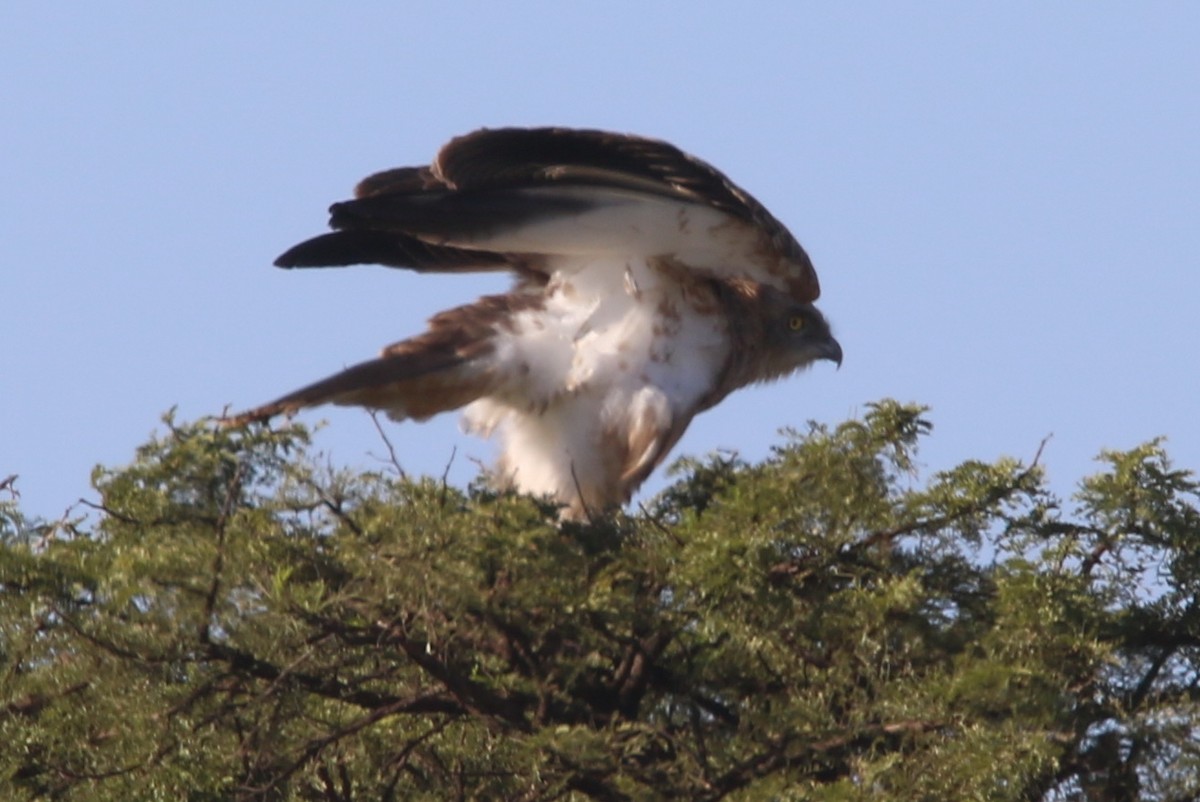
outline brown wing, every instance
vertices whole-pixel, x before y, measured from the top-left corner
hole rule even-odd
[[[422,270],[458,271],[507,269],[544,275],[556,269],[539,255],[569,255],[576,242],[609,230],[604,246],[611,253],[621,246],[623,236],[641,221],[651,226],[672,227],[677,217],[663,202],[716,210],[727,225],[706,225],[696,232],[664,231],[664,251],[654,252],[654,239],[630,246],[664,256],[690,236],[692,250],[701,254],[713,237],[726,239],[717,262],[731,254],[746,263],[748,279],[755,265],[761,265],[761,280],[782,285],[796,301],[809,302],[819,296],[819,284],[810,259],[789,231],[759,203],[715,168],[667,143],[635,136],[564,128],[509,128],[478,131],[452,140],[441,151],[432,166],[399,168],[372,175],[359,184],[355,199],[331,206],[331,225],[340,232],[300,243],[276,262],[284,267],[373,262]],[[585,214],[627,210],[628,219],[604,218],[611,230],[590,223],[573,227]]]
[[[352,405],[387,411],[392,418],[424,420],[439,413],[456,409],[492,392],[512,378],[494,371],[491,359],[496,334],[507,328],[513,313],[538,306],[542,300],[536,295],[514,293],[485,297],[472,304],[440,313],[430,320],[427,333],[387,346],[379,358],[360,363],[281,397],[269,403],[222,420],[225,425],[245,425],[321,404]]]
[[[778,229],[782,247],[800,261],[803,250],[791,235],[760,203],[713,166],[664,141],[639,136],[594,130],[551,127],[484,129],[452,139],[440,152],[429,174],[460,190],[517,186],[574,184],[618,188],[713,206],[733,216],[770,229]]]
[[[391,418],[423,420],[442,412],[459,408],[483,395],[488,389],[487,374],[461,361],[444,362],[421,355],[383,356],[358,364],[261,406],[222,420],[224,425],[235,426],[264,421],[279,415],[290,415],[303,408],[327,404],[357,406],[386,411]]]

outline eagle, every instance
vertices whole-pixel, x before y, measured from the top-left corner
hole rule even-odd
[[[303,268],[377,264],[424,273],[509,272],[514,278],[512,289],[432,316],[425,332],[388,346],[379,355],[225,421],[238,426],[326,403],[379,409],[395,420],[420,420],[463,407],[466,431],[501,440],[501,455],[492,477],[502,486],[556,501],[567,518],[584,518],[626,502],[677,443],[694,417],[745,385],[781,379],[820,360],[842,362],[842,349],[816,306],[820,286],[811,260],[793,235],[754,198],[709,164],[661,140],[603,131],[552,127],[482,129],[450,140],[430,165],[384,170],[359,182],[353,198],[330,207],[332,231],[295,245],[274,262],[281,268]]]

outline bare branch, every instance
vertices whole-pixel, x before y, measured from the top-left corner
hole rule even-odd
[[[391,441],[379,420],[378,414],[378,410],[371,409],[369,413],[374,426],[381,439],[385,445],[389,456],[388,461],[401,479],[407,479],[407,473],[400,464],[394,447]]]

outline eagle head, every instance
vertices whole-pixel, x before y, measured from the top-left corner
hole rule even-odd
[[[840,368],[843,357],[841,345],[832,334],[828,322],[820,310],[810,303],[800,303],[780,292],[770,290],[761,298],[762,346],[760,367],[762,378],[780,378],[820,360],[834,361]]]

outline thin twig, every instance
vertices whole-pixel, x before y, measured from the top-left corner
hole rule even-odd
[[[571,466],[571,475],[579,501],[580,506],[589,524],[595,524],[595,519],[587,503],[582,490],[581,484],[576,473],[574,461],[572,459]]]
[[[102,504],[98,504],[83,498],[79,498],[77,503],[94,510],[102,512],[111,517],[128,524],[141,524],[140,520],[116,511]]]
[[[382,426],[378,418],[378,410],[370,410],[370,416],[377,432],[384,443],[389,455],[389,462],[394,468],[401,479],[407,479],[407,473],[400,464],[395,450],[393,445]]]
[[[1047,435],[1041,440],[1031,463],[1030,464],[1030,469],[1036,467],[1039,463],[1044,450],[1048,443],[1052,439],[1053,435],[1052,433]]]
[[[672,540],[676,546],[683,546],[685,541],[677,535],[658,519],[653,516],[643,502],[639,501],[638,506],[640,510],[648,521],[657,529]]]
[[[414,700],[402,699],[378,708],[373,709],[357,719],[322,736],[311,739],[289,766],[284,767],[263,785],[258,787],[243,787],[256,795],[266,793],[277,787],[304,766],[316,758],[329,746],[345,738],[353,735],[389,717],[405,713]]]
[[[452,450],[441,477],[441,490],[439,502],[439,507],[444,509],[448,496],[448,476],[457,453],[457,447],[452,445]]]

